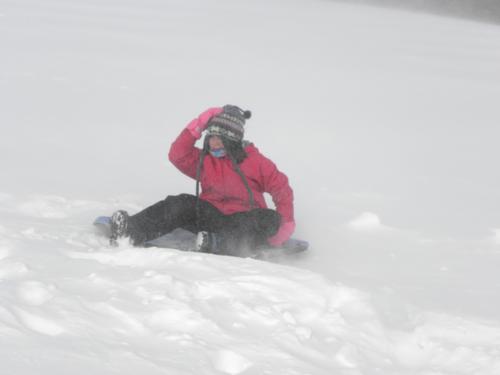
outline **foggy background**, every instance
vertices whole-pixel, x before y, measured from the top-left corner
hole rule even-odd
[[[500,23],[500,2],[497,0],[333,0],[338,2],[365,4],[417,11],[463,18],[494,23]]]

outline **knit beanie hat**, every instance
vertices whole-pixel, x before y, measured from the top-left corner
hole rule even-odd
[[[245,111],[238,107],[233,105],[225,105],[223,108],[223,112],[218,115],[213,117],[208,123],[207,132],[208,136],[215,135],[237,142],[243,141],[245,120],[251,117],[251,111]]]

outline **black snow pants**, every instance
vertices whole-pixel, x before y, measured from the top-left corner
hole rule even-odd
[[[259,208],[244,212],[240,212],[228,215],[224,214],[211,204],[200,199],[197,206],[197,197],[189,194],[181,194],[176,196],[167,196],[165,200],[160,201],[129,217],[129,234],[133,243],[139,245],[168,233],[177,228],[181,228],[196,233],[201,230],[216,233],[219,250],[225,253],[230,253],[239,249],[254,249],[267,243],[267,238],[275,234],[280,226],[280,216],[275,210]]]

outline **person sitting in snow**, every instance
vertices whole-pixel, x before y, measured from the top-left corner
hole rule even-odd
[[[250,118],[251,113],[236,106],[227,105],[221,108],[210,108],[189,123],[172,144],[169,153],[169,160],[183,173],[196,180],[196,195],[187,194],[171,195],[136,214],[129,216],[126,211],[121,210],[114,213],[111,220],[111,240],[114,244],[118,238],[128,236],[134,245],[139,246],[148,241],[170,232],[177,228],[182,228],[198,234],[197,241],[197,251],[232,254],[242,248],[253,249],[263,246],[278,247],[289,239],[295,228],[293,198],[293,193],[286,175],[279,171],[273,162],[261,154],[253,144],[243,140],[245,120]],[[270,193],[277,210],[268,209],[264,199],[263,192]],[[202,149],[196,148],[195,143],[206,129],[206,133]]]

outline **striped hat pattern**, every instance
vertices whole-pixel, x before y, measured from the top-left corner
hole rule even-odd
[[[208,135],[215,135],[234,141],[239,142],[243,141],[245,120],[250,117],[250,112],[241,110],[238,106],[227,105],[223,107],[223,112],[211,119],[208,125],[207,130]]]

